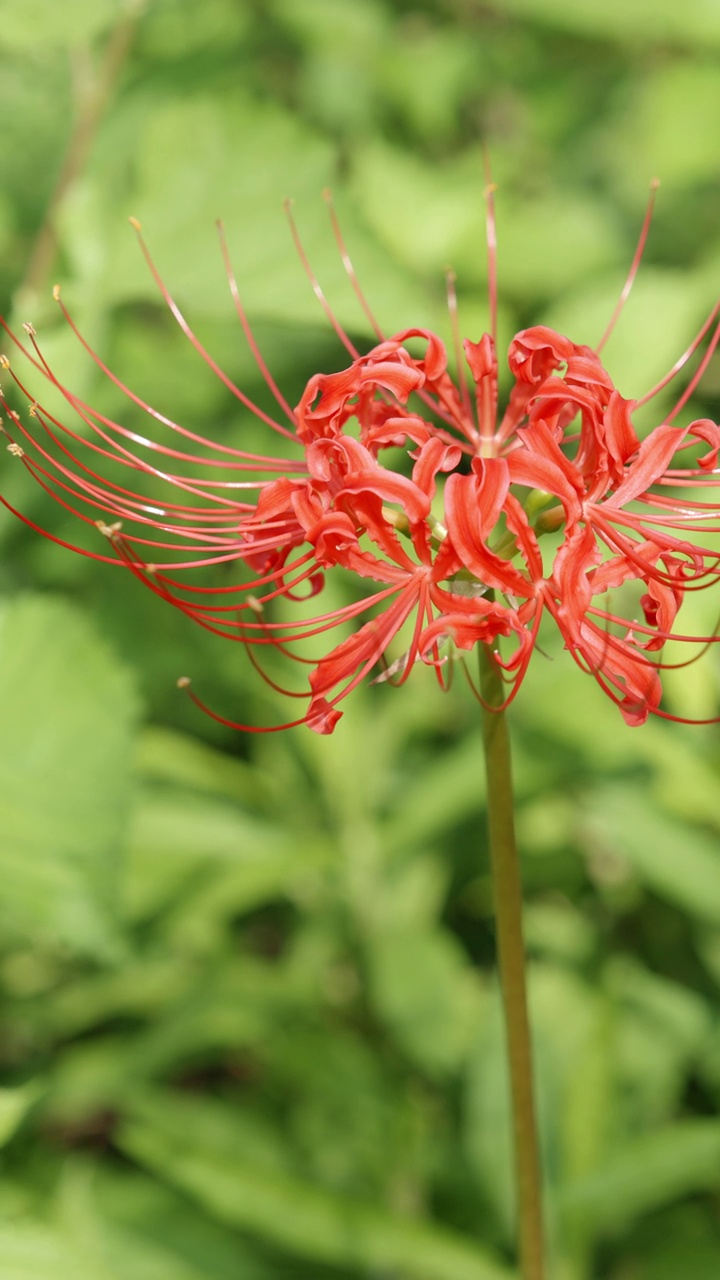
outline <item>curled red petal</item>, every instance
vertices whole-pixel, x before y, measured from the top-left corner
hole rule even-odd
[[[518,432],[524,447],[509,454],[507,461],[511,482],[552,494],[559,500],[565,510],[567,520],[571,525],[580,518],[585,488],[582,476],[575,464],[565,456],[551,431],[541,418]]]
[[[718,453],[720,449],[720,426],[709,419],[700,419],[692,422],[687,428],[688,434],[704,440],[711,446],[709,452],[698,458],[698,465],[704,470],[710,470],[716,468],[718,464]]]
[[[511,372],[519,382],[538,383],[561,365],[569,360],[575,349],[574,344],[568,339],[545,326],[534,326],[518,333],[510,344],[508,355],[508,362]]]
[[[445,516],[449,536],[463,565],[483,583],[506,593],[525,597],[532,589],[528,580],[512,562],[494,553],[488,545],[488,538],[495,526],[508,496],[510,475],[506,459],[474,459],[472,475],[466,476],[452,474],[445,485]]]
[[[611,395],[603,417],[603,425],[608,451],[615,462],[625,464],[639,447],[639,441],[633,425],[631,414],[635,406],[635,401],[626,400],[615,389]]]
[[[498,367],[497,355],[492,337],[488,334],[484,334],[476,344],[468,339],[463,340],[463,346],[470,371],[476,384],[487,378],[495,379],[497,377]]]
[[[304,723],[315,732],[322,735],[328,735],[332,733],[336,725],[341,718],[343,713],[321,696],[312,700]]]

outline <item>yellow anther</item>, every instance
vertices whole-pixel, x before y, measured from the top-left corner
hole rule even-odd
[[[142,225],[140,221],[135,217],[131,216],[128,220],[130,224],[136,232],[140,232],[142,229]]]
[[[182,689],[191,686],[191,680],[188,676],[183,676],[178,678],[176,683],[178,688]]]
[[[52,291],[53,297],[56,302],[60,301],[61,292],[61,288],[59,284],[54,284]]]
[[[7,447],[7,451],[12,455],[21,458],[25,456],[25,451],[20,445],[15,442],[11,442]]]

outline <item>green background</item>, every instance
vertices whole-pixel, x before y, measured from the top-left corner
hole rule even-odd
[[[513,1245],[503,1048],[494,974],[479,711],[460,676],[447,697],[422,670],[398,691],[384,684],[355,692],[331,740],[302,730],[252,739],[220,729],[174,688],[186,672],[214,708],[254,724],[278,723],[286,711],[235,647],[201,633],[122,572],[61,551],[3,512],[0,521],[0,1267],[4,1280],[352,1280],[511,1280]],[[429,323],[448,337],[443,271],[457,271],[462,331],[476,340],[487,324],[482,145],[488,143],[497,190],[501,346],[519,326],[550,322],[580,342],[597,342],[624,282],[653,176],[662,180],[649,246],[631,300],[607,348],[607,365],[625,396],[641,396],[675,361],[712,305],[720,253],[720,7],[712,0],[655,0],[651,14],[626,0],[384,0],[62,0],[0,0],[0,296],[15,326],[32,319],[46,354],[73,390],[138,430],[148,421],[102,378],[59,318],[50,293],[55,281],[99,353],[138,394],[195,430],[256,449],[264,435],[189,350],[165,310],[126,219],[139,217],[163,275],[218,361],[252,395],[263,395],[232,310],[213,221],[222,216],[247,307],[272,370],[292,401],[312,372],[343,363],[293,249],[281,201],[291,195],[305,247],[340,320],[359,343],[371,336],[340,264],[321,193],[330,184],[361,283],[386,330]],[[720,827],[718,731],[655,722],[633,731],[549,636],[512,711],[554,1280],[716,1280],[720,1272]],[[75,537],[74,524],[3,450],[2,495],[59,537]],[[713,658],[667,677],[667,707],[679,715],[718,714],[718,664]],[[717,415],[720,366],[711,364],[693,411]],[[687,627],[713,629],[719,601],[693,597]]]

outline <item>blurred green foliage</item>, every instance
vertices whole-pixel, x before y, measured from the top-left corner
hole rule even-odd
[[[202,718],[173,686],[187,670],[214,706],[260,724],[283,714],[238,651],[192,628],[127,576],[44,542],[3,511],[0,520],[0,919],[0,1258],[3,1280],[342,1280],[512,1280],[512,1218],[504,1050],[495,983],[478,710],[460,678],[446,698],[421,673],[404,687],[358,690],[331,741],[302,730],[248,741]],[[0,293],[16,324],[32,317],[47,354],[73,389],[139,429],[146,420],[91,364],[51,307],[55,278],[102,357],[140,394],[189,426],[255,447],[262,436],[174,330],[125,220],[140,217],[162,273],[221,365],[262,401],[256,372],[235,324],[212,221],[222,215],[245,299],[269,364],[292,400],[310,373],[341,360],[292,248],[280,201],[292,195],[304,245],[339,318],[360,341],[369,336],[328,225],[320,191],[330,184],[363,288],[386,328],[430,323],[447,333],[443,269],[458,271],[462,329],[476,338],[486,323],[482,142],[488,142],[497,181],[501,331],[547,321],[585,342],[598,340],[624,280],[652,176],[664,179],[642,275],[608,349],[608,364],[625,395],[641,395],[679,355],[714,299],[710,274],[720,260],[718,147],[720,10],[705,0],[637,6],[605,0],[269,0],[0,2],[0,120],[4,145],[0,221]],[[512,711],[554,1280],[716,1280],[720,1272],[720,827],[718,731],[654,723],[634,732],[549,639]],[[718,665],[711,662],[667,676],[670,709],[703,716],[718,713]],[[8,458],[1,465],[5,497],[62,538],[75,528]],[[716,412],[720,368],[710,367],[699,411]],[[696,626],[715,627],[718,601],[695,599]]]

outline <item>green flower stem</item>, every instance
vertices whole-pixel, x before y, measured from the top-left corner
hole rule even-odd
[[[488,826],[496,921],[498,958],[503,1002],[510,1073],[521,1275],[524,1280],[544,1280],[544,1257],[540,1162],[534,1099],[531,1045],[525,980],[526,962],[522,930],[522,892],[515,834],[509,733],[505,713],[488,709],[500,707],[506,695],[499,666],[491,647],[480,645],[480,690],[487,707],[483,709],[483,729],[487,786]]]

